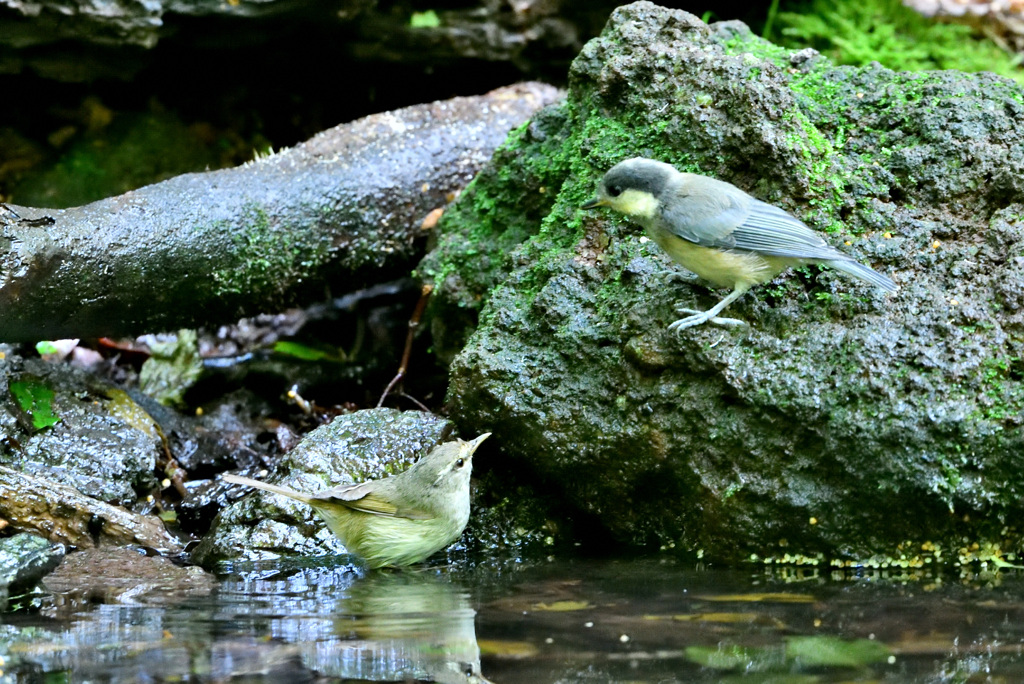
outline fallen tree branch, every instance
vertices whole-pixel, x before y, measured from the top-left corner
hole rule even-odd
[[[65,210],[37,209],[13,206],[0,216],[0,341],[32,341],[73,337],[121,336],[234,321],[245,315],[281,310],[297,303],[322,299],[327,288],[348,292],[367,283],[386,280],[411,267],[419,256],[422,219],[470,180],[511,130],[560,95],[552,86],[529,83],[500,89],[482,96],[460,98],[374,115],[330,129],[291,149],[233,169],[184,175],[112,198]]]

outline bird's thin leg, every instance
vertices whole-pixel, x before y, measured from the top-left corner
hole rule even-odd
[[[680,309],[680,311],[693,313],[693,315],[678,320],[669,325],[669,330],[677,331],[709,322],[714,324],[731,326],[742,325],[747,325],[747,323],[738,319],[716,317],[720,312],[737,299],[749,289],[749,285],[740,282],[730,294],[709,310],[702,312],[689,309]]]

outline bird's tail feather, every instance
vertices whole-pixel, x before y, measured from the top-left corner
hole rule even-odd
[[[866,281],[889,292],[893,292],[897,290],[897,286],[893,280],[856,261],[843,259],[844,260],[834,260],[827,262],[829,266],[848,274]]]
[[[231,474],[224,474],[222,477],[225,481],[236,484],[246,485],[288,497],[308,504],[312,502],[313,497],[296,491],[275,485]]]

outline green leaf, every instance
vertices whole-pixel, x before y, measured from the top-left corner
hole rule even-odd
[[[338,354],[294,341],[281,340],[274,343],[273,350],[276,353],[295,358],[300,360],[313,362],[318,361],[329,361],[338,360]]]
[[[166,340],[150,342],[151,357],[144,362],[139,375],[139,386],[142,391],[166,406],[184,407],[184,396],[187,390],[198,381],[204,369],[198,346],[197,333],[192,330],[180,330],[175,336],[171,336]]]
[[[37,352],[42,356],[59,353],[59,351],[52,341],[39,341],[35,346]]]
[[[305,361],[331,361],[341,365],[346,361],[345,352],[334,347],[324,348],[315,347],[290,340],[280,340],[273,343],[273,352]]]
[[[415,28],[436,28],[441,25],[440,18],[434,10],[428,10],[424,12],[414,12],[410,19],[410,27]]]
[[[797,636],[786,639],[786,657],[798,660],[800,665],[804,667],[829,666],[838,667],[860,667],[879,662],[884,662],[890,657],[890,651],[885,645],[877,641],[867,639],[847,640],[832,636]]]
[[[9,383],[9,390],[19,408],[31,417],[33,425],[37,430],[52,426],[61,420],[59,416],[54,414],[52,402],[55,394],[52,389],[37,379],[25,379]]]
[[[719,670],[740,670],[745,673],[760,672],[778,672],[785,668],[785,657],[783,649],[777,646],[753,647],[734,645],[721,645],[716,647],[698,646],[690,646],[685,649],[685,655],[688,660],[703,667]]]

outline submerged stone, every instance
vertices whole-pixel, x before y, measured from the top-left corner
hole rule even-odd
[[[61,544],[56,544],[36,535],[24,533],[0,539],[0,607],[5,606],[9,597],[14,593],[29,590],[59,565],[65,554],[65,547]]]
[[[59,568],[45,579],[44,587],[66,604],[81,603],[172,604],[191,598],[208,596],[215,590],[214,577],[195,566],[184,566],[166,557],[144,554],[133,548],[105,546],[86,549],[69,554]]]

